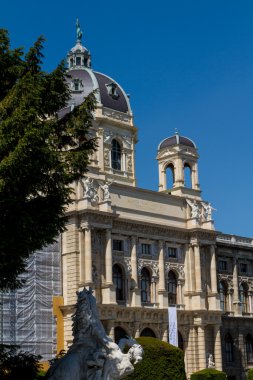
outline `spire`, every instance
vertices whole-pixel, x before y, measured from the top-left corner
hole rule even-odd
[[[77,39],[77,43],[80,43],[81,44],[82,37],[83,33],[81,29],[80,24],[78,19],[77,17],[76,24],[76,31]]]
[[[82,43],[82,39],[83,33],[78,19],[77,17],[76,24],[76,43],[74,47],[70,50],[67,57],[69,70],[90,68],[91,66],[91,55],[88,49],[83,46]]]

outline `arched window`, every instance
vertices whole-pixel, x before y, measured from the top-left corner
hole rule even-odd
[[[168,304],[171,305],[175,305],[177,302],[177,280],[176,276],[173,271],[169,271],[168,276],[167,286],[168,290]]]
[[[175,179],[174,167],[172,163],[171,163],[169,164],[168,164],[165,170],[166,170],[166,188],[168,189],[172,189],[174,185]]]
[[[113,138],[111,145],[112,145],[111,154],[111,162],[112,168],[117,170],[121,170],[121,147],[118,141],[114,139]]]
[[[122,339],[127,337],[127,333],[126,332],[123,328],[118,326],[117,328],[116,326],[114,330],[115,342],[118,344],[121,338]]]
[[[248,333],[245,340],[246,346],[246,351],[247,361],[248,363],[252,363],[253,361],[253,340],[251,335],[249,334]]]
[[[142,268],[141,273],[141,301],[144,302],[150,302],[150,295],[151,281],[151,277],[149,272],[147,268]]]
[[[113,284],[115,285],[116,289],[116,299],[117,301],[121,301],[125,300],[124,277],[123,271],[121,267],[119,265],[115,264],[114,266],[113,264]]]
[[[248,311],[248,288],[247,284],[243,283],[242,283],[239,288],[239,297],[242,307],[242,311],[243,313],[247,313]]]
[[[225,312],[226,311],[228,310],[228,288],[226,282],[222,281],[219,284],[220,303],[221,310]]]
[[[225,352],[226,362],[229,363],[233,362],[234,360],[234,347],[233,340],[230,334],[228,332],[225,336]]]
[[[184,166],[184,186],[188,188],[192,188],[192,170],[189,164],[186,163]]]
[[[156,336],[153,330],[149,328],[144,328],[141,333],[140,336],[148,337],[152,337],[156,338]]]

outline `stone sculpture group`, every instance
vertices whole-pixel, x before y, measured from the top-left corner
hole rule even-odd
[[[46,378],[50,380],[118,380],[122,379],[133,372],[134,368],[131,361],[135,363],[142,359],[143,350],[141,346],[133,339],[128,346],[132,346],[127,354],[122,353],[118,345],[111,340],[106,334],[102,324],[99,319],[96,304],[96,300],[92,293],[91,287],[88,291],[85,287],[82,292],[77,292],[78,299],[76,306],[76,310],[72,318],[73,322],[72,328],[74,339],[72,344],[65,356],[55,362],[48,371]]]

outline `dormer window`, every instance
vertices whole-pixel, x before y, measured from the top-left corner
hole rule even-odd
[[[112,97],[114,99],[118,99],[119,97],[118,91],[118,87],[116,83],[112,82],[113,83],[106,84],[107,89],[108,93],[108,95]]]
[[[81,57],[76,57],[76,64],[77,66],[81,66]]]
[[[74,91],[82,91],[83,85],[83,84],[82,80],[81,80],[77,78],[76,78],[74,79],[73,79],[71,88],[73,92]]]

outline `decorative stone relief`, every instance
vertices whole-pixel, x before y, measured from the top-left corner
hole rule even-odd
[[[133,168],[132,159],[132,157],[129,153],[127,156],[127,170],[128,172],[132,172]]]
[[[173,263],[167,262],[165,264],[165,270],[168,271],[173,270],[178,273],[178,275],[180,279],[184,279],[185,277],[184,266],[177,263]]]
[[[193,201],[189,199],[186,199],[186,201],[190,208],[190,218],[196,219],[196,220],[200,221],[201,217],[201,208],[200,203],[195,200]]]
[[[110,165],[110,152],[108,148],[104,148],[104,165],[109,167]]]
[[[108,109],[103,108],[102,111],[103,115],[108,117],[111,118],[125,122],[130,122],[131,119],[130,116],[127,115],[123,113],[115,111]]]
[[[152,275],[153,277],[157,277],[159,272],[158,263],[157,261],[151,260],[139,259],[138,262],[138,274],[141,275],[141,271],[143,267],[147,267],[151,269],[152,271]]]
[[[131,260],[129,257],[125,257],[124,260],[125,265],[127,269],[127,273],[130,277],[132,275],[132,271]]]

